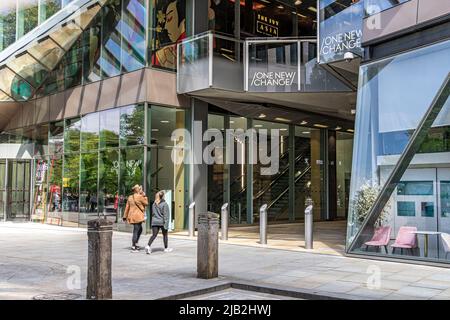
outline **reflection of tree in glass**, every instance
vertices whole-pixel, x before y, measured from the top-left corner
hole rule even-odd
[[[119,145],[119,134],[116,132],[106,129],[104,129],[100,131],[100,146],[101,148],[110,147],[118,147]]]
[[[120,128],[121,146],[128,146],[142,144],[144,143],[144,124],[145,114],[144,109],[142,105],[128,108],[121,114],[120,124]]]

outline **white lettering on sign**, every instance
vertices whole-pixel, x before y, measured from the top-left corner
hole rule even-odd
[[[342,53],[353,50],[357,48],[361,48],[362,30],[353,30],[345,33],[341,33],[334,35],[325,37],[322,42],[321,49],[321,54],[325,55],[337,53]]]
[[[256,72],[253,76],[252,83],[251,81],[251,86],[259,87],[264,86],[289,86],[293,85],[297,72]]]

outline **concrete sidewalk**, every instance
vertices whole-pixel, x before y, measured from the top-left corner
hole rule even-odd
[[[290,290],[351,299],[450,299],[450,269],[343,257],[339,256],[228,244],[220,243],[220,251],[219,278],[215,280],[201,280],[196,278],[196,241],[185,239],[170,239],[170,245],[175,250],[170,253],[162,253],[162,238],[155,239],[156,252],[149,256],[143,252],[131,253],[129,249],[131,234],[115,232],[113,236],[113,295],[115,299],[156,299],[236,281]],[[31,299],[37,295],[63,293],[85,296],[87,256],[87,237],[85,229],[74,229],[33,224],[0,223],[0,299]],[[367,284],[373,270],[380,273],[380,287],[368,289]],[[80,271],[81,289],[71,287],[77,281],[76,270]],[[142,246],[149,237],[145,237],[141,241]]]

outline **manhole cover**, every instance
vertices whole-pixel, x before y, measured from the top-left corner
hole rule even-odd
[[[72,293],[58,293],[54,294],[44,294],[33,297],[33,300],[75,300],[81,298],[81,295]]]

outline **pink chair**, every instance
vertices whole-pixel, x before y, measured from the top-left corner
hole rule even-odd
[[[401,254],[403,254],[403,249],[408,249],[412,252],[410,253],[413,254],[413,249],[418,247],[417,246],[417,237],[415,233],[418,229],[416,227],[412,227],[402,226],[404,227],[400,227],[397,237],[394,244],[390,246],[393,247],[393,254],[397,248],[401,248]]]
[[[380,248],[380,252],[382,247],[386,248],[385,249],[387,255],[388,251],[387,245],[389,244],[391,231],[391,227],[387,226],[382,227],[376,228],[373,236],[371,240],[367,242],[365,242],[366,248],[366,252],[370,246],[371,248],[371,246]]]

